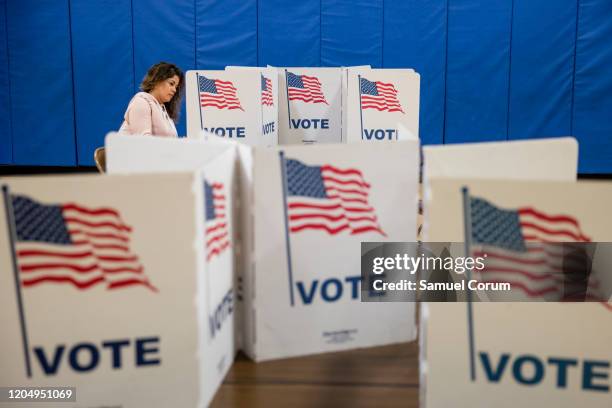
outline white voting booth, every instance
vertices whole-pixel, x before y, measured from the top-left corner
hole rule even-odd
[[[109,133],[105,140],[107,174],[143,173],[168,172],[195,171],[226,151],[234,149],[234,144],[222,138],[216,138],[210,137],[208,142],[205,137],[184,138],[178,139],[137,135],[123,135],[115,133]]]
[[[279,74],[277,69],[273,67],[266,67],[226,66],[225,70],[229,72],[242,72],[246,71],[255,72],[259,72],[260,76],[260,95],[259,95],[262,112],[262,124],[261,131],[264,138],[269,135],[271,138],[272,142],[267,142],[266,146],[275,145],[279,143],[279,104],[280,106],[278,80]],[[245,143],[247,144],[261,146],[262,144]]]
[[[428,187],[430,179],[441,178],[473,178],[519,180],[550,180],[569,181],[576,180],[578,163],[578,143],[574,138],[570,137],[559,138],[496,142],[449,144],[423,147],[423,170],[424,198],[428,201],[430,192]],[[424,227],[427,228],[427,218],[428,206],[424,205],[425,223]]]
[[[609,349],[612,338],[612,304],[591,303],[473,303],[472,324],[468,319],[467,304],[428,304],[421,317],[422,323],[424,382],[424,405],[428,407],[518,406],[609,407],[612,400],[612,354]],[[534,208],[553,217],[570,217],[576,220],[578,228],[593,241],[610,241],[612,228],[609,212],[612,201],[612,184],[591,182],[459,180],[432,180],[428,240],[463,240],[462,199],[461,188],[468,185],[471,196],[486,200],[501,209]],[[531,289],[536,293],[543,283],[533,280]],[[474,366],[473,380],[470,370]]]
[[[419,142],[399,142],[374,146],[346,145],[291,146],[268,149],[243,150],[242,172],[249,185],[244,185],[243,198],[250,213],[244,234],[246,309],[246,331],[245,350],[255,361],[409,341],[416,338],[414,304],[398,303],[361,303],[360,298],[360,242],[365,241],[414,241],[416,237],[416,224]]]
[[[184,140],[159,139],[141,142],[158,145],[148,147],[149,163],[171,161],[196,164],[194,150],[220,149],[225,154],[224,146],[234,145],[238,156],[238,186],[235,218],[239,224],[236,245],[238,277],[241,283],[244,312],[239,316],[244,332],[242,348],[256,361],[330,351],[371,346],[413,340],[416,336],[414,306],[400,303],[360,303],[360,266],[359,253],[361,241],[414,241],[416,233],[416,202],[418,158],[418,142],[400,142],[381,145],[376,147],[335,145],[295,146],[270,149],[255,148],[239,144],[223,143],[218,147],[210,146],[210,142],[198,141],[200,147],[183,145]],[[107,139],[110,169],[121,144],[137,151],[137,141],[123,135]],[[283,209],[283,180],[279,153],[281,149],[291,168],[289,180],[285,180],[294,194],[288,197],[286,215]],[[150,171],[156,170],[154,165],[137,163],[136,167]],[[334,178],[346,184],[346,188],[330,185]],[[296,230],[287,235],[287,219]],[[309,203],[314,210],[313,214],[303,211]],[[183,165],[171,165],[171,169],[180,170]],[[288,262],[288,247],[293,258]]]
[[[578,144],[575,138],[569,137],[560,138],[521,140],[501,142],[469,143],[423,146],[423,153],[424,164],[423,169],[425,182],[430,179],[437,178],[472,178],[526,180],[550,180],[569,181],[576,180],[578,156]]]
[[[411,69],[375,69],[367,70],[361,69],[349,69],[347,73],[347,95],[346,118],[347,128],[346,139],[348,143],[366,141],[400,140],[400,135],[397,130],[400,123],[407,131],[406,136],[408,140],[418,138],[419,132],[420,75]]]
[[[0,312],[2,331],[0,383],[7,385],[76,387],[77,406],[115,406],[132,407],[207,406],[234,357],[232,313],[231,254],[229,250],[207,260],[205,228],[210,223],[206,216],[206,183],[231,187],[227,178],[230,173],[225,162],[214,161],[200,173],[42,177],[4,178],[0,183],[8,187],[9,200],[2,199],[3,212],[8,201],[11,213],[17,270],[13,268],[7,216],[0,217],[0,259],[4,273],[0,275],[1,298],[6,299]]]
[[[187,133],[188,137],[195,137],[206,131],[218,136],[255,146],[270,146],[278,144],[277,114],[278,106],[278,89],[276,85],[276,70],[269,68],[256,69],[234,69],[223,71],[188,71],[186,75],[186,91]]]
[[[610,400],[609,391],[588,389],[592,384],[597,388],[601,383],[610,354],[602,346],[610,343],[610,331],[600,329],[607,325],[612,313],[600,304],[512,303],[473,303],[473,327],[468,324],[466,303],[429,303],[423,305],[421,315],[421,405],[429,407],[465,406],[606,406]],[[424,240],[431,242],[464,241],[460,187],[467,185],[471,194],[484,197],[501,208],[515,208],[528,203],[548,213],[570,213],[579,218],[582,228],[592,234],[593,240],[607,240],[609,228],[605,223],[596,226],[599,212],[606,204],[583,200],[588,195],[605,201],[610,195],[609,187],[574,182],[576,177],[578,146],[573,138],[484,143],[449,146],[429,146],[424,148],[425,219]],[[469,342],[470,332],[474,339],[475,351],[474,355],[475,381],[471,381]],[[588,378],[586,390],[581,382]]]
[[[450,144],[423,146],[423,179],[425,200],[431,199],[429,185],[432,179],[487,179],[510,180],[546,180],[569,181],[576,180],[578,164],[578,143],[574,138],[570,137],[539,139],[494,142]],[[427,216],[428,207],[426,205],[424,209]]]
[[[223,71],[188,71],[186,77],[187,135],[192,138],[204,131],[253,146],[328,143],[343,143],[361,141],[407,140],[418,140],[420,84],[420,75],[411,69],[372,69],[368,66],[323,68],[303,67],[280,68],[268,66],[268,68],[229,66]]]
[[[342,143],[342,113],[343,109],[342,90],[342,68],[319,68],[293,67],[291,68],[278,68],[279,108],[279,143],[284,145],[293,144],[336,143]]]
[[[222,234],[227,233],[231,244],[226,252],[233,255],[232,263],[220,265],[217,261],[214,266],[226,268],[223,273],[217,274],[233,276],[232,286],[238,286],[236,255],[240,248],[238,221],[235,208],[238,204],[235,199],[238,186],[236,143],[220,138],[194,138],[178,139],[110,133],[105,140],[107,155],[107,173],[112,174],[155,174],[159,173],[192,172],[201,172],[209,185],[223,183],[222,193],[215,194],[225,196],[224,202],[216,204],[225,206],[224,217],[220,221],[228,224],[227,228],[218,229]],[[239,348],[242,337],[241,331],[240,314],[239,309],[230,324],[235,335],[235,349]],[[229,240],[218,239],[205,246],[213,252],[219,243],[224,243]],[[213,230],[206,239],[207,242],[217,237],[217,230]],[[223,286],[221,293],[229,292],[229,287]],[[141,154],[144,150],[147,154]],[[176,206],[180,208],[180,202]],[[214,219],[219,217],[208,217]]]

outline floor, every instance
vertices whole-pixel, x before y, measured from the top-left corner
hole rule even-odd
[[[392,407],[417,408],[419,391],[418,360],[418,342],[414,342],[343,352],[331,353],[259,363],[254,363],[240,353],[234,364],[212,402],[212,407],[238,406],[259,407],[320,407],[324,406],[377,407]]]

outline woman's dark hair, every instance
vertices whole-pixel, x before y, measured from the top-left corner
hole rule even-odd
[[[140,89],[145,92],[149,92],[153,90],[157,84],[170,78],[176,75],[179,79],[177,90],[172,99],[164,104],[169,116],[173,119],[175,123],[178,122],[180,110],[180,105],[184,92],[184,75],[180,69],[174,64],[164,62],[160,62],[150,67],[141,83]]]

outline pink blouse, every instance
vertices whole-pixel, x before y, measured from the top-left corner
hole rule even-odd
[[[146,92],[139,92],[132,98],[124,115],[124,120],[119,130],[121,132],[132,134],[150,135],[172,137],[177,137],[177,131],[173,121],[169,116],[164,105],[159,103],[152,95]]]

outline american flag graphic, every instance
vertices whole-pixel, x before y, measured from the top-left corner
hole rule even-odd
[[[202,107],[215,107],[219,109],[238,109],[245,111],[241,106],[240,101],[237,94],[237,90],[232,82],[215,79],[209,79],[203,76],[198,76],[199,83],[200,103]]]
[[[379,111],[398,112],[404,113],[397,96],[398,92],[392,83],[385,83],[378,81],[370,81],[364,78],[360,78],[361,102],[362,109],[375,109]]]
[[[484,268],[480,272],[483,282],[509,282],[514,290],[519,290],[530,298],[541,298],[549,300],[559,300],[586,294],[587,287],[592,288],[597,282],[588,282],[588,268],[585,268],[586,254],[580,247],[580,243],[591,242],[590,238],[583,233],[577,219],[567,215],[551,215],[531,207],[522,207],[510,210],[501,209],[481,198],[470,197],[470,206],[472,225],[472,248],[473,256],[482,257],[486,255]]]
[[[262,105],[269,106],[273,106],[272,83],[270,79],[265,77],[261,74],[261,101]]]
[[[215,183],[209,184],[206,180],[204,184],[205,194],[205,229],[206,251],[206,258],[208,262],[215,256],[220,255],[226,249],[230,247],[230,239],[227,218],[226,197],[224,191],[224,187],[222,183]]]
[[[42,204],[28,197],[21,195],[11,195],[16,228],[16,254],[22,287],[30,287],[46,283],[71,285],[80,290],[84,290],[100,285],[110,290],[136,286],[143,286],[153,291],[157,291],[144,274],[144,269],[137,256],[130,249],[132,228],[124,223],[119,212],[115,209],[110,207],[90,208],[74,203],[51,205]]]
[[[289,100],[300,100],[309,103],[321,103],[328,104],[323,93],[321,83],[317,77],[304,75],[297,75],[290,72],[286,72],[287,78],[288,96]]]
[[[348,230],[352,235],[370,232],[375,232],[387,236],[379,225],[374,209],[368,202],[370,186],[365,180],[361,171],[354,168],[341,169],[330,165],[310,166],[294,159],[287,159],[285,163],[288,193],[287,197],[289,230],[294,233],[309,229],[323,230],[332,235]]]

